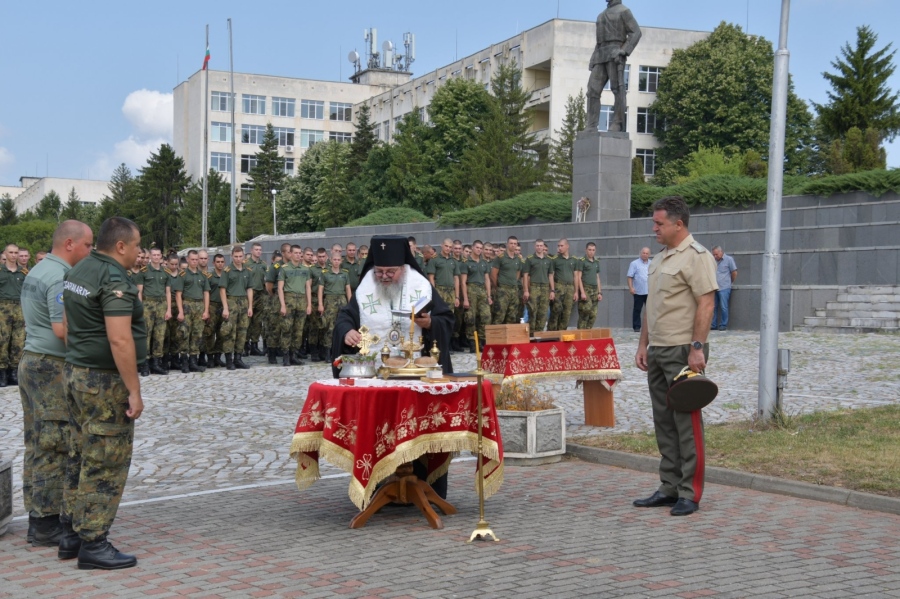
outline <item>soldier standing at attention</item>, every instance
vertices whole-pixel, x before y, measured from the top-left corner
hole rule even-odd
[[[208,356],[211,352],[211,349],[207,350],[205,342],[206,323],[208,320],[204,324],[204,329],[201,338],[200,353],[198,361],[198,365],[205,367],[211,367],[208,361]],[[209,258],[207,250],[198,250],[198,270],[209,280]],[[213,291],[210,287],[210,300],[212,303],[213,295]]]
[[[311,356],[311,360],[316,362],[323,361],[324,349],[323,345],[321,312],[319,309],[320,305],[317,291],[313,292],[313,298],[316,303],[308,319],[310,326],[308,338],[309,340],[309,349]],[[316,255],[316,260],[311,269],[311,285],[313,290],[317,290],[323,273],[327,266],[328,262],[327,251],[323,248],[318,248]]]
[[[491,278],[492,287],[497,290],[497,304],[495,324],[513,324],[518,322],[519,300],[518,282],[521,275],[521,268],[522,264],[517,253],[518,247],[518,241],[516,237],[510,236],[507,241],[505,251],[493,260]]]
[[[18,385],[18,367],[25,340],[25,327],[21,304],[21,295],[23,283],[28,273],[27,269],[21,267],[18,263],[19,247],[14,244],[8,244],[4,250],[5,264],[0,265],[0,388],[9,385]]]
[[[176,302],[174,289],[175,281],[180,273],[180,261],[177,254],[170,254],[166,260],[166,273],[169,278],[167,279],[166,292],[170,308],[170,312],[166,319],[167,320],[165,340],[166,368],[169,370],[180,368],[180,364],[177,358],[177,353],[180,347],[180,333],[179,326],[180,320]]]
[[[440,254],[427,261],[425,272],[429,280],[445,303],[450,307],[455,308],[459,306],[459,272],[456,261],[452,258],[452,240],[448,238],[443,240]],[[456,329],[455,324],[451,331]]]
[[[544,331],[547,323],[547,319],[553,285],[552,261],[546,253],[547,248],[544,240],[539,239],[535,241],[535,253],[527,257],[523,269],[524,287],[523,298],[528,305],[529,317],[529,326],[530,336],[534,336],[535,332]]]
[[[579,288],[578,315],[578,329],[591,329],[596,321],[599,303],[602,299],[602,292],[600,280],[600,272],[599,261],[595,259],[596,243],[590,242],[586,246],[585,255],[581,260],[581,269],[577,276]]]
[[[277,285],[280,269],[283,265],[283,252],[277,250],[272,253],[271,262],[265,276],[266,310],[266,316],[264,324],[264,343],[267,349],[268,364],[277,364],[277,355],[279,351],[281,340],[281,330],[282,318],[280,314]]]
[[[52,253],[29,273],[24,282],[21,299],[25,324],[28,330],[24,353],[19,365],[19,392],[23,409],[23,427],[25,446],[22,482],[24,506],[29,516],[29,540],[33,546],[58,546],[63,533],[63,526],[60,520],[66,463],[68,458],[69,415],[65,397],[64,369],[66,349],[63,316],[63,285],[66,272],[91,252],[93,233],[87,225],[78,221],[70,220],[62,223],[53,234]],[[76,558],[78,547],[67,546],[58,554],[61,559]]]
[[[463,307],[463,293],[464,285],[461,278],[457,295],[460,304],[454,309],[455,325],[451,341],[451,348],[457,351],[467,351],[467,346],[465,328],[465,311]],[[452,252],[452,256],[456,264],[458,276],[462,273],[462,265],[465,260],[462,241],[457,239],[453,241]]]
[[[198,365],[200,348],[205,322],[209,317],[209,300],[210,286],[206,275],[199,271],[199,259],[197,250],[190,250],[187,257],[188,261],[188,268],[180,274],[175,283],[175,291],[179,314],[183,315],[180,325],[181,331],[181,373],[198,372],[205,372],[205,367]]]
[[[348,274],[346,270],[341,268],[342,261],[340,255],[332,255],[331,260],[331,268],[323,272],[320,279],[318,289],[319,309],[322,320],[322,335],[323,341],[320,346],[320,361],[327,361],[331,355],[332,335],[339,310],[348,303],[352,295]]]
[[[235,246],[232,250],[232,265],[225,268],[219,284],[220,297],[223,307],[221,334],[223,338],[223,350],[226,356],[226,366],[227,370],[244,369],[250,369],[242,360],[242,349],[245,343],[249,319],[252,315],[252,307],[253,291],[251,284],[252,271],[243,267],[244,252],[240,246]]]
[[[417,245],[416,238],[410,235],[407,239],[411,252],[420,268],[424,273],[425,267],[425,262],[424,257],[422,253],[418,251]],[[364,261],[360,257],[360,262]]]
[[[301,359],[294,354],[301,354],[304,327],[312,309],[312,270],[302,262],[302,248],[298,245],[293,245],[290,252],[290,261],[278,269],[277,297],[280,307],[279,314],[282,325],[279,346],[282,352],[282,366],[302,365]]]
[[[167,327],[166,321],[171,318],[172,311],[171,307],[170,278],[162,264],[162,255],[160,250],[154,247],[149,251],[150,263],[142,269],[133,279],[139,291],[139,298],[143,302],[145,322],[148,331],[149,365],[142,369],[141,374],[146,376],[146,372],[159,375],[167,375],[168,371],[165,367],[165,342]]]
[[[471,259],[460,263],[460,285],[463,296],[463,307],[465,311],[467,338],[469,349],[473,354],[475,350],[474,334],[476,330],[481,343],[485,343],[485,326],[491,323],[490,294],[491,289],[490,274],[491,267],[490,263],[482,258],[483,244],[480,240],[475,240],[472,245]]]
[[[362,266],[361,262],[357,258],[357,249],[355,243],[348,243],[346,247],[346,257],[341,264],[341,268],[347,270],[351,288],[354,293],[359,283]]]
[[[561,239],[557,244],[558,253],[553,260],[554,272],[554,289],[553,305],[548,330],[563,331],[567,329],[570,320],[576,289],[576,273],[580,267],[580,261],[569,253],[569,244],[567,239]]]
[[[298,358],[303,359],[309,359],[311,354],[310,349],[310,337],[312,333],[313,322],[318,320],[318,314],[316,310],[311,309],[311,313],[306,319],[304,326],[303,340]],[[315,290],[317,285],[313,269],[315,265],[315,256],[312,248],[308,247],[303,249],[303,264],[307,266],[310,270],[311,282]],[[314,301],[317,301],[317,294],[313,294]],[[288,253],[290,256],[290,248]]]
[[[253,242],[248,260],[243,267],[251,272],[251,286],[253,290],[253,315],[249,320],[247,336],[247,345],[244,350],[253,356],[261,356],[266,354],[258,348],[258,343],[263,331],[263,326],[267,311],[267,297],[265,293],[265,278],[268,266],[262,258],[262,244]]]
[[[136,557],[119,552],[107,539],[124,489],[131,460],[134,436],[134,421],[142,415],[143,407],[137,365],[146,359],[147,335],[137,288],[125,272],[139,252],[140,232],[131,220],[114,216],[103,223],[98,233],[97,249],[67,272],[64,287],[64,302],[67,325],[66,362],[64,366],[71,441],[61,519],[66,527],[63,540],[71,550],[80,541],[77,557],[79,569],[120,569],[136,566]]]
[[[225,259],[222,254],[216,254],[213,259],[214,269],[206,274],[210,288],[209,293],[210,300],[209,317],[204,328],[204,345],[211,356],[207,363],[210,368],[224,367],[225,363],[220,360],[223,352],[222,343],[221,327],[223,320],[223,304],[220,289],[221,277],[224,273]]]

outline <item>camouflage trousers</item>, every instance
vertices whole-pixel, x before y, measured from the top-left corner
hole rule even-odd
[[[24,319],[20,303],[16,301],[0,300],[0,369],[17,368],[24,347],[25,333]]]
[[[521,322],[524,318],[526,306],[526,302],[524,300],[524,288],[521,284],[518,288],[518,307],[517,318],[516,322]]]
[[[147,331],[148,339],[147,338],[149,352],[148,357],[155,358],[162,358],[165,353],[165,341],[167,329],[167,323],[165,319],[166,306],[166,302],[164,298],[144,298],[144,317]]]
[[[204,324],[202,350],[205,353],[223,353],[222,346],[222,338],[220,332],[220,328],[223,320],[222,315],[223,307],[221,303],[211,301],[209,306],[209,318]]]
[[[332,344],[332,334],[335,326],[338,313],[341,308],[347,304],[347,300],[346,295],[324,295],[324,301],[325,309],[322,315],[321,336],[321,344],[327,348],[331,348]]]
[[[223,320],[220,329],[220,333],[222,337],[222,346],[223,352],[227,354],[243,352],[246,341],[248,326],[248,299],[244,297],[235,296],[227,298],[228,303],[229,317]]]
[[[551,312],[550,320],[547,329],[550,331],[561,331],[567,329],[571,316],[574,300],[574,284],[561,283],[557,282],[555,286],[555,297]]]
[[[543,284],[531,283],[528,303],[529,317],[529,327],[530,335],[533,336],[535,332],[542,332],[546,329],[549,307],[549,284]]]
[[[265,322],[267,318],[268,306],[267,293],[263,290],[254,290],[253,307],[253,316],[248,320],[247,339],[251,344],[256,344],[262,336]]]
[[[498,285],[497,296],[497,301],[498,305],[494,324],[514,324],[519,322],[518,314],[519,310],[519,295],[518,286]]]
[[[477,330],[480,346],[485,343],[485,326],[491,323],[491,312],[486,289],[483,285],[469,284],[467,287],[467,294],[469,302],[469,308],[465,312],[465,316],[467,336],[469,341],[474,341],[474,334]]]
[[[184,320],[179,324],[180,332],[180,340],[179,353],[193,355],[199,355],[205,327],[205,322],[202,318],[204,309],[204,302],[201,300],[183,300]]]
[[[278,314],[281,325],[281,334],[279,342],[276,346],[283,350],[297,350],[301,348],[304,329],[308,318],[307,311],[307,299],[305,294],[284,293],[286,312],[285,316],[281,318],[280,311],[280,301],[278,301],[279,312]]]
[[[177,316],[177,308],[173,300],[172,317],[166,323],[166,332],[164,346],[164,354],[175,354],[179,352],[182,344],[182,331]]]
[[[448,306],[454,314],[454,323],[451,329],[451,335],[455,335],[456,329],[457,331],[456,312],[454,306],[456,296],[454,287],[440,286],[435,286],[439,296]]]
[[[267,348],[275,349],[280,347],[281,340],[283,329],[283,320],[280,313],[280,302],[277,294],[267,296],[266,312],[266,316],[264,324],[264,342]],[[301,338],[302,336],[302,328],[301,330]]]
[[[22,484],[24,507],[31,516],[40,517],[56,515],[61,511],[66,468],[69,450],[69,414],[66,402],[64,378],[64,359],[53,356],[41,355],[25,351],[18,367],[19,392],[22,403],[25,447]]]
[[[310,315],[307,317],[305,325],[305,334],[308,340],[309,347],[313,347],[323,341],[321,337],[321,323],[322,319],[318,311],[318,301],[315,297],[313,301],[314,304]]]
[[[71,439],[66,470],[66,481],[63,497],[63,514],[71,518],[73,527],[83,541],[92,541],[105,535],[113,523],[125,485],[131,461],[134,436],[134,422],[125,415],[128,405],[128,391],[118,372],[114,371],[84,368],[66,362],[64,367]]]
[[[597,298],[599,290],[597,286],[589,285],[583,285],[588,298],[587,300],[579,300],[577,304],[578,314],[578,320],[577,329],[589,329],[593,328],[597,318],[598,307],[599,303]]]

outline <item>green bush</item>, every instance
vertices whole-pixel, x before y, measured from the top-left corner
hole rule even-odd
[[[343,226],[349,227],[356,226],[366,226],[430,222],[434,220],[418,211],[409,208],[395,207],[384,208],[360,218],[354,220]]]
[[[0,245],[4,247],[11,242],[22,248],[28,249],[31,255],[31,266],[37,251],[50,251],[52,243],[52,236],[58,225],[54,222],[38,220],[32,220],[13,225],[0,226]]]
[[[571,220],[572,210],[572,202],[570,194],[546,192],[527,192],[506,200],[492,202],[475,207],[445,214],[439,220],[440,225],[466,225],[479,227],[493,224],[510,225],[520,224],[531,218],[544,222],[565,222]]]
[[[802,194],[828,197],[835,194],[859,191],[865,191],[877,197],[891,191],[900,194],[900,170],[873,170],[809,180],[803,186]]]

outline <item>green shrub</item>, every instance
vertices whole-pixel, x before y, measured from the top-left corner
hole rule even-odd
[[[572,202],[570,194],[546,192],[527,192],[506,200],[492,202],[479,206],[445,214],[439,218],[440,225],[466,225],[479,227],[493,224],[512,225],[520,224],[531,218],[544,222],[565,222],[571,220],[572,210]]]
[[[890,170],[873,170],[809,180],[804,185],[801,193],[826,197],[836,194],[858,191],[865,191],[877,197],[891,191],[900,194],[900,169]]]
[[[360,218],[354,220],[343,226],[349,227],[354,226],[366,226],[429,222],[433,220],[420,212],[409,208],[397,207],[392,207],[388,208],[384,208]]]
[[[28,249],[32,258],[29,266],[33,266],[35,253],[39,251],[50,251],[52,243],[52,236],[58,225],[54,222],[38,220],[32,220],[13,225],[0,226],[0,247],[4,247],[10,243],[14,243],[20,247]]]

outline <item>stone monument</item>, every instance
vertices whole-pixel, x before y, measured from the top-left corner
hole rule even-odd
[[[626,99],[624,69],[627,57],[631,54],[641,38],[641,31],[630,10],[622,4],[622,0],[607,0],[607,8],[598,16],[596,26],[596,46],[589,63],[591,73],[588,84],[587,129],[577,135],[573,151],[573,221],[586,221],[627,219],[630,215],[632,156],[632,144],[625,130]],[[601,109],[600,98],[607,81],[615,98],[614,111],[607,132],[598,132]]]
[[[12,478],[12,462],[0,455],[0,537],[5,533],[12,518],[12,497],[13,493]]]

